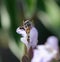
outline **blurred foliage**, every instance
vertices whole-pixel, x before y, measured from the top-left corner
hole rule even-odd
[[[1,15],[0,17],[0,29],[1,27]]]
[[[37,0],[37,10],[39,11],[40,10],[45,11],[45,9],[44,0]]]
[[[60,16],[59,12],[60,14],[60,9],[59,11],[60,8],[54,0],[48,0],[50,1],[47,0],[43,3],[45,3],[46,11],[47,12],[43,12],[43,11],[39,13],[38,11],[38,17],[44,25],[44,26],[54,33],[55,34],[60,38],[60,32],[59,34],[60,30],[60,19],[59,14]]]
[[[11,29],[10,29],[13,35],[13,36],[17,42],[17,37],[18,37],[16,33],[16,28],[18,24],[17,23],[17,19],[18,21],[17,17],[16,4],[16,0],[11,1],[13,0],[5,0],[5,3],[7,7],[7,9],[9,13],[11,20]]]

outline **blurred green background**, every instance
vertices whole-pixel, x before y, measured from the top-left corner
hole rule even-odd
[[[18,26],[22,25],[23,20],[26,19],[32,19],[33,22],[38,31],[39,34],[38,39],[39,40],[38,44],[44,44],[48,36],[54,35],[58,37],[59,41],[59,46],[60,44],[60,0],[0,0],[0,62],[18,62],[20,61],[20,57],[21,55],[20,51],[24,49],[22,47],[22,49],[20,48],[24,45],[22,43],[21,45],[20,38],[21,36],[16,33],[16,30]],[[22,53],[23,55],[23,52]]]

